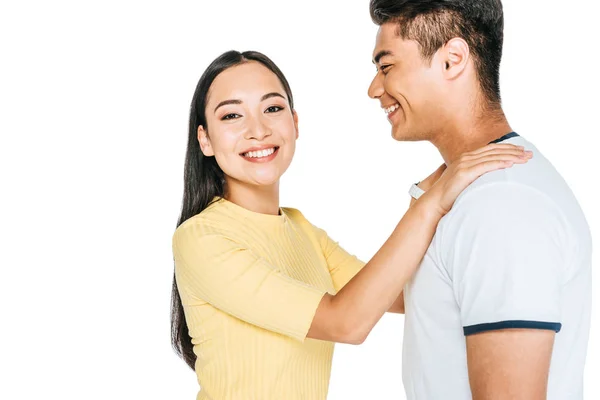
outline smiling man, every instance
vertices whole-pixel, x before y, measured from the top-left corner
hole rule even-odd
[[[452,162],[462,153],[490,142],[506,142],[524,146],[535,153],[528,164],[486,174],[466,189],[440,224],[419,270],[404,289],[406,318],[403,357],[403,380],[408,399],[583,399],[583,374],[590,324],[591,294],[591,238],[586,220],[575,198],[565,182],[549,162],[532,144],[512,130],[501,108],[499,85],[499,72],[503,39],[503,12],[500,0],[415,0],[372,0],[370,6],[371,18],[379,26],[373,58],[378,70],[369,89],[370,97],[379,100],[392,126],[393,139],[405,141],[428,140],[437,147],[446,163]]]

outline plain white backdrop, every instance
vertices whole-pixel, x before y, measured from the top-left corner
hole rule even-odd
[[[368,1],[205,1],[3,2],[0,6],[0,233],[0,278],[2,399],[194,399],[198,388],[193,372],[173,354],[169,341],[169,304],[173,269],[171,239],[180,208],[189,104],[198,79],[211,60],[228,49],[263,51],[279,65],[290,81],[300,119],[300,137],[293,165],[282,180],[282,205],[296,207],[350,251],[367,261],[384,241],[408,206],[407,188],[441,164],[441,158],[429,143],[395,143],[380,105],[367,97],[367,87],[376,70],[370,60],[377,27],[369,20]],[[505,40],[501,79],[504,109],[513,128],[535,144],[563,174],[582,205],[597,243],[600,233],[598,169],[598,4],[595,0],[545,1],[505,0]],[[401,377],[402,316],[385,316],[362,346],[338,345],[335,352],[329,399],[404,399]],[[585,399],[600,399],[600,303],[595,295],[585,383]],[[600,288],[600,274],[594,273],[594,289]]]

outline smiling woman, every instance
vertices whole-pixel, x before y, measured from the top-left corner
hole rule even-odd
[[[217,58],[206,70],[198,83],[191,107],[182,212],[173,239],[175,266],[172,300],[172,342],[176,351],[197,374],[201,389],[196,399],[326,399],[334,342],[361,344],[385,311],[402,312],[404,307],[402,289],[417,267],[429,244],[439,220],[451,207],[459,193],[470,183],[485,172],[527,162],[528,157],[523,148],[504,144],[491,145],[467,154],[446,169],[442,176],[406,213],[388,240],[371,260],[365,264],[339,247],[324,231],[314,226],[296,209],[279,207],[279,181],[293,159],[298,133],[298,120],[290,88],[283,74],[271,60],[259,53],[230,51]]]
[[[214,156],[226,175],[231,193],[239,197],[246,197],[249,182],[269,188],[275,195],[278,190],[278,178],[288,169],[295,150],[295,141],[298,136],[297,117],[288,100],[291,96],[291,91],[286,91],[281,79],[262,63],[255,61],[248,61],[225,70],[215,79],[207,97],[206,109],[214,111],[206,113],[206,122],[198,127],[198,138],[203,154],[208,157]],[[210,125],[210,139],[207,129]]]

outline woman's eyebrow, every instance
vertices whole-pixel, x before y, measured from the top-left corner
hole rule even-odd
[[[229,99],[221,102],[215,107],[214,112],[216,113],[217,109],[223,106],[230,104],[242,104],[242,101],[238,99]],[[280,97],[284,99],[285,101],[286,97],[281,94],[277,92],[271,92],[266,94],[261,97],[261,102],[267,99],[274,97]]]
[[[242,102],[241,100],[235,99],[230,99],[221,102],[215,107],[214,111],[216,114],[217,109],[222,106],[230,104],[241,104]]]
[[[271,92],[262,96],[261,101],[263,101],[269,98],[274,97],[280,97],[284,99],[285,100],[286,98],[281,94],[277,92]]]

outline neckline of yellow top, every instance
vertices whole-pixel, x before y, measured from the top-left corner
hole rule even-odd
[[[287,219],[285,212],[280,206],[279,211],[279,215],[276,215],[260,213],[249,210],[230,201],[226,199],[221,197],[215,198],[216,202],[223,205],[230,211],[241,217],[254,223],[263,224],[270,224],[279,225],[285,223]]]

